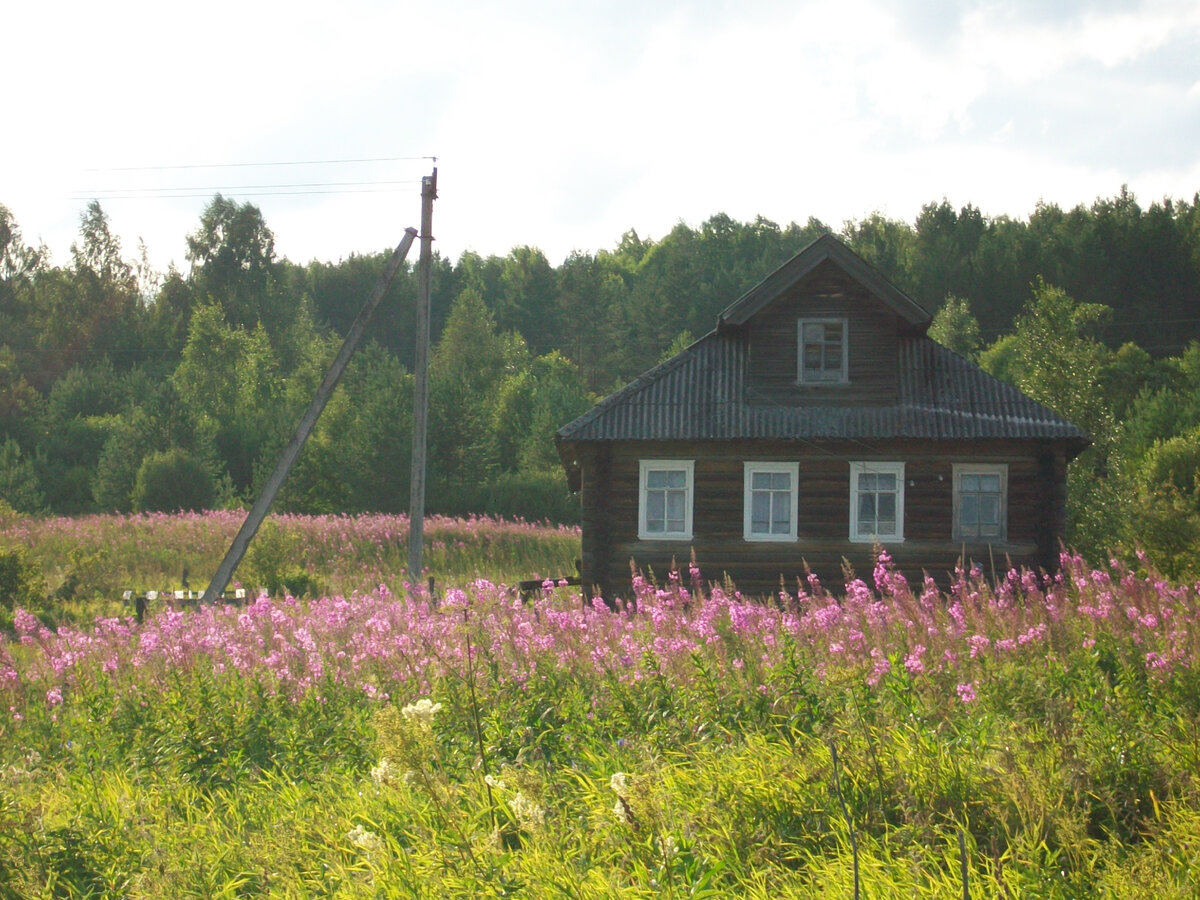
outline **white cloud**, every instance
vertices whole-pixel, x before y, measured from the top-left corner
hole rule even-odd
[[[200,198],[104,201],[128,251],[144,234],[156,265],[178,260],[211,187],[236,184],[407,180],[400,193],[320,194],[255,198],[275,232],[279,251],[299,261],[384,249],[418,218],[417,181],[428,161],[286,170],[173,170],[128,174],[87,171],[127,166],[440,155],[441,193],[434,224],[443,252],[503,253],[516,244],[539,244],[555,261],[571,250],[610,247],[628,227],[660,237],[679,219],[695,223],[720,210],[743,219],[760,213],[781,222],[815,215],[834,225],[876,210],[911,220],[925,201],[973,202],[987,213],[1026,215],[1040,196],[1067,205],[1114,193],[1123,182],[1151,197],[1192,194],[1200,185],[1194,163],[1171,165],[1156,134],[1172,134],[1176,148],[1200,138],[1200,73],[1192,69],[1140,71],[1171,51],[1184,60],[1200,41],[1200,7],[1193,3],[1148,2],[1111,11],[1020,10],[1010,2],[938,7],[935,14],[884,0],[784,3],[683,2],[662,10],[630,3],[568,8],[526,0],[511,4],[374,2],[274,4],[220,0],[195,8],[139,2],[19,6],[9,13],[12,70],[30,86],[0,148],[0,202],[10,206],[29,240],[43,235],[59,260],[65,256],[84,203],[71,192],[114,185],[194,187]]]

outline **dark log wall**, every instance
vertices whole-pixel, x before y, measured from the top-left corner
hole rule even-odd
[[[771,304],[748,322],[751,350],[747,370],[748,402],[818,405],[886,405],[896,402],[898,318],[881,302],[832,264],[824,263],[807,276],[787,296]],[[848,382],[838,384],[798,385],[798,320],[802,318],[847,318]]]
[[[843,557],[868,581],[873,563],[873,546],[849,541],[849,462],[863,460],[905,462],[904,541],[887,547],[911,581],[919,581],[924,570],[944,585],[962,554],[988,572],[1006,570],[1008,563],[1053,569],[1065,523],[1065,456],[1061,449],[1034,442],[1010,441],[940,443],[935,446],[927,442],[815,443],[780,442],[704,442],[680,446],[663,443],[592,445],[583,455],[583,576],[585,584],[597,586],[606,597],[628,594],[631,562],[663,579],[673,562],[684,568],[693,550],[706,580],[731,577],[746,594],[778,591],[781,575],[793,591],[806,562],[826,584],[840,588]],[[639,459],[695,459],[694,537],[692,541],[641,541],[637,539]],[[798,540],[793,543],[746,542],[743,537],[743,461],[799,461]],[[968,462],[1006,463],[1008,467],[1007,540],[1001,543],[962,544],[953,540],[953,463]]]
[[[629,585],[628,575],[616,580],[611,578],[614,566],[611,554],[615,538],[621,540],[612,531],[619,521],[613,514],[609,500],[612,496],[610,485],[612,479],[611,444],[584,445],[579,451],[582,472],[581,497],[581,524],[583,536],[581,552],[581,575],[585,586],[597,590],[601,597],[611,597]],[[637,489],[637,472],[635,471],[635,493]],[[636,517],[633,531],[636,538]]]

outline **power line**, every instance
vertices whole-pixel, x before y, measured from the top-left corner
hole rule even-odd
[[[241,192],[233,191],[223,192],[223,197],[232,198],[314,195],[400,193],[406,190],[399,188],[369,188],[356,190],[303,190],[255,191]],[[114,193],[101,196],[83,195],[70,199],[100,199],[104,200],[121,199],[143,200],[208,198],[212,195],[206,190],[202,193],[168,193],[164,192],[153,194],[122,194]],[[194,190],[189,188],[164,190]]]
[[[350,158],[321,160],[229,163],[219,164],[188,164],[149,166],[134,166],[84,169],[88,172],[126,172],[237,168],[270,167],[285,166],[355,164],[381,162],[437,160],[437,156],[400,156],[396,157],[364,158],[354,159]]]
[[[389,185],[413,185],[421,183],[419,179],[389,181],[359,181],[231,185],[197,186],[174,188],[155,187],[151,188],[109,188],[87,189],[76,191],[72,199],[84,199],[98,195],[117,194],[133,194],[166,195],[181,191],[211,191],[310,188],[341,187],[355,187]]]

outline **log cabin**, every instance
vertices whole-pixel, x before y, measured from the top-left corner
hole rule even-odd
[[[731,580],[743,594],[772,594],[813,572],[828,585],[839,584],[845,562],[862,574],[870,573],[877,547],[885,547],[910,581],[927,573],[944,585],[958,564],[1055,569],[1065,525],[1067,465],[1089,442],[1075,425],[926,336],[932,318],[925,309],[832,235],[815,241],[724,310],[713,331],[605,399],[556,433],[556,444],[572,489],[582,494],[582,584],[608,600],[629,592],[631,566],[663,577],[674,564],[685,567],[693,554],[706,581]]]

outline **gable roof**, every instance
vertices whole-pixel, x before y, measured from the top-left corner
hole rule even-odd
[[[786,292],[825,261],[829,260],[885,304],[897,315],[923,333],[933,319],[927,311],[907,294],[895,286],[873,267],[833,235],[826,234],[816,240],[724,310],[718,318],[718,329],[726,325],[741,325]]]
[[[942,440],[969,439],[1053,439],[1070,441],[1073,456],[1089,444],[1086,435],[1075,425],[931,339],[919,335],[899,338],[898,402],[888,405],[785,405],[753,394],[746,377],[748,337],[742,329],[710,332],[681,353],[650,370],[557,432],[557,442],[652,440],[753,439],[758,438],[812,440],[911,438]]]
[[[1043,439],[1067,441],[1072,457],[1086,447],[1089,439],[1077,426],[924,335],[931,316],[917,303],[837,239],[827,234],[815,241],[723,311],[714,330],[682,352],[646,372],[556,433],[560,445],[584,441],[743,439],[844,440],[907,438],[942,440]],[[913,328],[897,337],[897,400],[882,406],[848,402],[844,405],[785,403],[757,393],[747,375],[750,334],[741,326],[826,261],[844,271]]]

